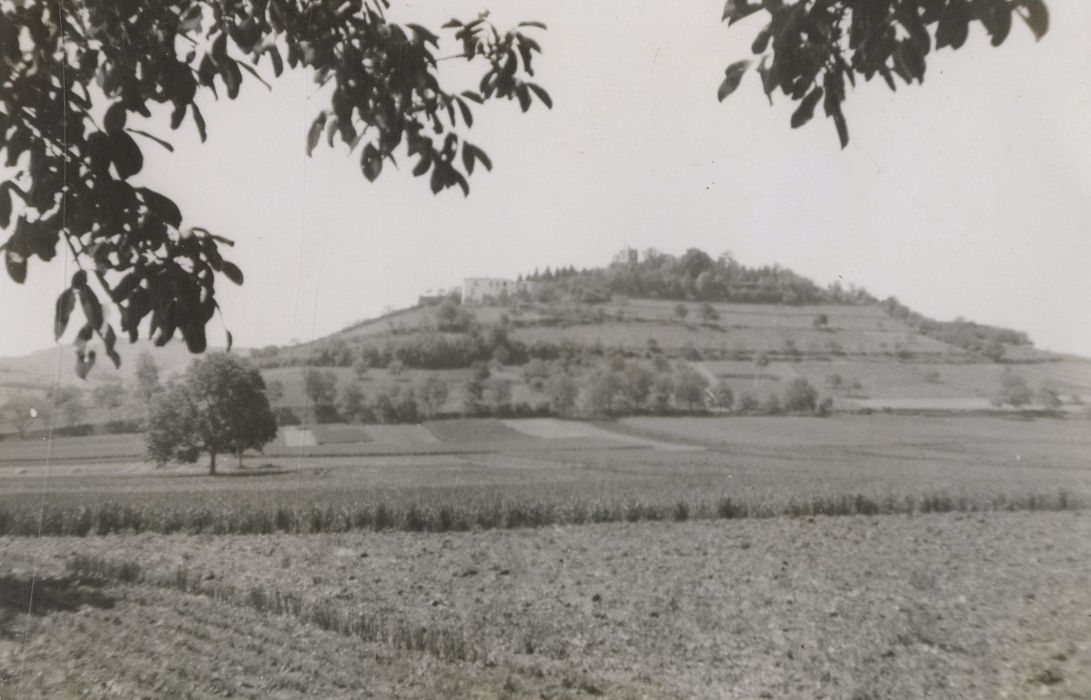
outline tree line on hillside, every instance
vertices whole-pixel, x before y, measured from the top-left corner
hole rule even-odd
[[[649,248],[637,261],[616,263],[604,268],[577,270],[572,267],[528,275],[527,280],[552,285],[573,299],[607,301],[612,295],[639,298],[735,303],[788,304],[872,304],[876,300],[862,288],[851,287],[847,289],[836,283],[825,288],[789,269],[778,265],[751,267],[741,264],[729,252],[713,259],[708,253],[691,247],[680,257]]]
[[[985,357],[995,362],[1001,361],[1006,353],[1005,345],[1031,345],[1032,341],[1026,333],[1007,328],[981,324],[960,318],[950,321],[940,321],[932,319],[912,310],[892,296],[879,303],[881,307],[894,319],[901,321],[923,335]]]
[[[452,416],[509,418],[539,416],[572,417],[614,417],[628,415],[669,415],[731,412],[750,415],[806,414],[827,415],[833,407],[832,399],[820,397],[817,389],[802,377],[792,380],[782,392],[769,392],[761,396],[749,391],[737,395],[725,380],[712,381],[684,361],[675,363],[660,355],[651,363],[636,361],[614,354],[604,363],[585,365],[535,359],[523,366],[519,382],[504,374],[499,363],[476,362],[470,371],[453,379],[436,373],[422,374],[414,380],[398,377],[365,391],[358,376],[339,388],[340,381],[334,372],[317,368],[304,369],[304,390],[309,404],[301,416],[285,405],[274,409],[281,424],[354,422],[359,423],[409,423]],[[526,388],[520,401],[515,398],[518,384]]]

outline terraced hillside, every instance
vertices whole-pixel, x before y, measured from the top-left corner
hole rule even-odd
[[[834,285],[825,290],[784,268],[747,268],[689,251],[678,259],[665,255],[631,269],[622,267],[557,272],[550,281],[537,276],[515,295],[462,304],[455,295],[354,324],[329,336],[294,346],[260,348],[249,353],[262,370],[283,425],[331,422],[389,424],[461,416],[592,416],[705,411],[757,413],[797,412],[785,392],[804,381],[817,396],[805,406],[825,410],[984,411],[1015,408],[1083,413],[1085,397],[1091,397],[1091,360],[1039,351],[1022,332],[961,321],[943,322],[925,318],[892,298],[880,301],[860,289],[843,290]],[[147,409],[133,398],[135,358],[147,345],[126,346],[126,362],[119,373],[103,361],[84,383],[69,369],[72,351],[55,349],[0,362],[0,434],[13,434],[33,403],[54,427],[103,431],[107,423],[136,425]],[[179,343],[153,349],[163,379],[181,371],[192,358]],[[96,391],[118,381],[125,386],[126,399],[107,406]],[[306,374],[318,370],[327,391],[308,391]],[[569,400],[558,400],[560,377],[575,387]],[[695,377],[703,386],[688,394],[677,385]],[[659,298],[628,296],[617,290],[652,290]],[[764,303],[707,299],[711,293],[728,298],[761,298]],[[47,398],[46,391],[59,376],[64,393]]]
[[[892,318],[881,304],[804,305],[692,303],[647,299],[617,299],[597,304],[518,302],[458,306],[455,312],[440,305],[417,307],[357,325],[317,342],[260,354],[267,380],[284,386],[282,404],[305,419],[309,409],[304,387],[304,365],[319,366],[334,375],[340,388],[355,385],[368,396],[418,387],[428,375],[442,380],[449,388],[440,413],[457,414],[466,411],[462,389],[473,377],[472,362],[490,362],[492,377],[510,384],[510,403],[535,412],[549,411],[548,377],[559,361],[581,387],[580,404],[585,403],[593,376],[621,362],[661,373],[689,365],[711,384],[724,383],[736,397],[747,394],[759,402],[784,390],[794,379],[805,379],[840,410],[895,409],[918,410],[992,410],[1006,375],[1017,374],[1034,395],[1025,405],[1042,407],[1044,401],[1078,404],[1091,392],[1091,361],[1039,351],[1029,344],[1007,344],[999,361],[925,335],[904,321]],[[455,369],[444,366],[445,352],[464,358]],[[547,362],[549,369],[542,371],[535,361]],[[495,338],[505,346],[496,351]]]

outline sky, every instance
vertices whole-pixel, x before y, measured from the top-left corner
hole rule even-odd
[[[880,82],[859,85],[845,105],[852,142],[841,151],[832,123],[820,115],[800,130],[788,128],[792,105],[781,97],[770,107],[753,73],[723,105],[715,97],[725,66],[748,55],[756,17],[729,29],[719,21],[723,2],[541,0],[395,2],[394,17],[435,26],[452,16],[471,18],[488,6],[501,28],[527,18],[547,22],[536,77],[555,99],[552,111],[537,106],[525,115],[508,101],[477,108],[469,139],[489,152],[495,169],[474,174],[468,199],[456,189],[433,197],[426,181],[388,167],[374,185],[362,178],[357,156],[321,145],[309,159],[304,152],[306,128],[327,99],[302,71],[284,74],[270,91],[248,78],[237,101],[201,99],[210,137],[201,145],[191,122],[171,133],[163,113],[142,127],[173,142],[173,155],[149,143],[144,170],[136,179],[175,198],[189,226],[202,226],[238,242],[229,255],[247,274],[242,288],[222,280],[219,296],[237,345],[247,347],[305,341],[414,301],[425,290],[456,286],[466,275],[511,277],[550,265],[603,266],[623,246],[676,253],[695,246],[716,255],[729,250],[745,265],[782,264],[823,284],[838,280],[863,286],[879,297],[894,295],[914,309],[941,320],[961,317],[1026,330],[1039,347],[1091,356],[1091,46],[1091,3],[1052,0],[1052,29],[1040,43],[1018,21],[1005,45],[996,50],[976,31],[962,50],[933,52],[924,85],[889,90]],[[51,264],[32,260],[26,285],[0,279],[0,357],[26,353],[52,345],[52,307],[69,274],[60,255]]]

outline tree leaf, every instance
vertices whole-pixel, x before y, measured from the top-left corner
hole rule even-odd
[[[458,105],[464,122],[468,127],[472,127],[473,123],[473,117],[472,112],[469,107],[463,99],[456,97],[455,100]]]
[[[943,10],[936,31],[936,47],[941,48],[948,45],[957,50],[964,44],[967,38],[970,17],[968,4],[961,0],[947,3]]]
[[[230,352],[233,346],[233,334],[229,331],[225,331],[226,337],[226,351]]]
[[[1048,10],[1043,0],[1022,0],[1021,6],[1026,12],[1019,12],[1020,15],[1034,34],[1037,40],[1042,39],[1049,29],[1049,15]]]
[[[125,179],[140,172],[143,165],[143,154],[131,136],[122,131],[110,135],[110,157],[120,178]]]
[[[203,353],[207,347],[207,340],[204,325],[197,319],[191,317],[189,323],[183,325],[182,330],[183,338],[189,351],[194,354]]]
[[[426,173],[431,165],[433,158],[431,149],[429,148],[421,151],[420,158],[411,173],[415,176],[420,176]]]
[[[790,122],[792,128],[797,128],[808,122],[813,116],[816,105],[823,95],[823,89],[816,86],[802,99],[798,108],[793,112]]]
[[[363,150],[361,158],[361,166],[363,173],[369,182],[374,182],[381,172],[383,163],[382,156],[372,143],[368,143]]]
[[[249,73],[270,91],[272,91],[272,86],[257,72],[255,68],[244,62],[239,62],[236,64]]]
[[[95,351],[92,349],[85,354],[81,348],[77,352],[77,358],[75,372],[78,377],[85,380],[95,363],[96,357]]]
[[[1001,45],[1009,35],[1012,24],[1012,9],[1008,4],[1002,2],[994,5],[992,9],[992,21],[990,26],[991,42],[992,46],[997,47]]]
[[[536,84],[532,83],[527,83],[527,86],[548,109],[552,109],[553,105],[553,101],[547,91]]]
[[[10,219],[12,211],[12,203],[9,182],[0,183],[0,228],[7,228],[10,223]]]
[[[847,125],[845,118],[839,107],[831,115],[834,121],[842,150],[849,144],[849,137]]]
[[[745,73],[750,64],[750,60],[740,60],[728,66],[725,72],[725,78],[719,88],[717,95],[719,101],[722,102],[738,88]]]
[[[769,41],[772,35],[772,26],[771,23],[765,26],[758,34],[752,44],[751,49],[752,53],[756,54],[760,54],[764,52],[768,46]]]
[[[772,69],[767,66],[767,61],[768,57],[763,57],[757,69],[757,71],[762,81],[763,90],[766,95],[771,106],[772,104],[772,94],[776,87],[776,81]]]
[[[127,131],[131,133],[138,134],[155,142],[164,148],[169,152],[174,152],[174,148],[170,143],[147,132],[139,129],[129,128]]]
[[[480,148],[470,143],[464,143],[464,158],[467,151],[471,155],[473,159],[482,163],[488,171],[492,171],[492,162],[488,155]],[[467,171],[472,173],[472,168]]]
[[[195,124],[196,124],[201,142],[204,143],[207,137],[206,126],[203,116],[195,101],[191,105],[192,112]]]
[[[522,83],[516,86],[515,93],[517,98],[522,112],[527,112],[531,105],[531,100],[527,83]]]
[[[55,311],[54,330],[55,340],[59,340],[64,333],[75,305],[75,295],[72,288],[66,288],[59,296],[56,302]]]
[[[308,133],[306,154],[310,156],[317,145],[325,125],[328,116],[326,112],[321,112],[315,119],[312,124]]]
[[[103,123],[104,128],[107,133],[111,134],[119,132],[124,129],[127,119],[127,111],[123,102],[119,100],[111,104],[104,114]]]
[[[177,130],[180,126],[185,117],[187,109],[187,103],[181,103],[176,106],[176,108],[172,111],[170,119],[170,128],[173,130]]]
[[[229,99],[233,99],[237,98],[241,86],[242,78],[238,62],[229,58],[225,58],[225,62],[221,71],[221,76],[226,86]]]
[[[94,332],[94,328],[88,321],[79,329],[75,342],[78,348],[82,348],[93,336]]]
[[[242,271],[234,264],[228,261],[224,261],[222,265],[222,271],[225,276],[237,285],[242,285],[244,281],[244,277]]]
[[[80,302],[88,325],[93,329],[101,328],[103,321],[103,312],[101,304],[93,290],[88,286],[84,286],[80,291]]]
[[[7,271],[12,280],[19,284],[24,284],[27,272],[27,260],[25,256],[6,247],[4,251],[5,255],[5,263]]]
[[[279,77],[282,73],[284,68],[283,61],[276,46],[271,46],[266,50],[270,58],[273,66],[274,76]]]
[[[117,337],[111,325],[107,325],[105,333],[102,334],[104,346],[108,357],[116,368],[120,368],[121,362],[121,358],[116,349],[116,343]]]
[[[472,175],[474,169],[475,161],[472,152],[472,148],[471,144],[463,142],[462,159],[463,166],[467,173]]]
[[[145,205],[149,211],[165,223],[175,228],[180,227],[182,219],[181,212],[175,203],[168,198],[152,190],[143,187],[135,189],[142,197]]]
[[[743,19],[761,8],[762,4],[750,5],[749,0],[726,0],[723,13],[722,20],[727,21],[729,26]]]

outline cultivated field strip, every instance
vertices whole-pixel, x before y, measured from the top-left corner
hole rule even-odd
[[[1024,697],[1038,694],[1047,683],[1060,696],[1085,697],[1090,687],[1091,649],[1085,642],[1091,563],[1091,521],[1085,513],[934,514],[920,517],[782,519],[678,524],[648,523],[435,535],[403,533],[222,538],[150,535],[42,541],[42,560],[59,571],[65,567],[118,599],[117,617],[131,592],[197,618],[188,625],[121,627],[123,633],[185,640],[180,653],[192,655],[220,630],[206,626],[208,609],[224,619],[217,626],[238,625],[228,664],[250,649],[266,647],[270,656],[298,653],[257,636],[251,643],[238,639],[252,623],[282,625],[304,640],[332,631],[346,643],[330,643],[334,660],[344,648],[361,650],[363,663],[345,666],[342,674],[381,674],[366,660],[389,649],[405,664],[425,664],[434,678],[449,672],[467,688],[480,688],[488,678],[509,688],[481,696],[588,697],[810,698],[817,697]],[[297,671],[305,684],[337,679],[352,688],[353,679],[326,672],[317,657],[302,652]],[[0,539],[4,560],[26,559],[28,540]],[[441,640],[446,633],[461,635],[471,653],[457,661]],[[387,619],[382,635],[361,634],[360,619]],[[413,689],[395,685],[379,697],[414,697]],[[98,637],[99,654],[127,643]],[[250,679],[262,662],[253,659],[236,677]],[[277,597],[301,601],[299,606],[269,607]],[[233,678],[218,667],[200,678]]]

